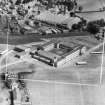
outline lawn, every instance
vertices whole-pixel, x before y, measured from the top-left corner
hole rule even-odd
[[[25,44],[33,42],[37,42],[42,41],[40,38],[36,37],[34,37],[34,35],[29,36],[27,35],[22,36],[24,35],[10,35],[7,37],[8,36],[4,33],[0,35],[0,44],[8,44],[6,43],[14,45],[22,44]],[[8,42],[7,40],[8,37]]]

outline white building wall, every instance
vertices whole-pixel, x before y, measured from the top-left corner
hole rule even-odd
[[[81,50],[81,54],[84,54],[86,51],[86,47],[84,46]]]
[[[66,55],[66,60],[68,63],[68,61],[73,59],[78,56],[79,56],[80,52],[80,49],[71,54],[67,56]]]
[[[57,62],[57,66],[60,66],[64,64],[66,60],[66,58],[63,59]]]
[[[57,62],[57,66],[60,66],[68,62],[73,59],[75,59],[78,55],[79,57],[80,51],[80,49],[71,54],[67,56],[63,59],[61,61]]]
[[[26,48],[25,51],[27,53],[31,52],[30,51],[30,48]]]

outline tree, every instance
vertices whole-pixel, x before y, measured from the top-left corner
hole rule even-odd
[[[73,17],[75,17],[75,13],[74,12],[70,12],[70,16]]]
[[[21,4],[21,0],[17,0],[15,3],[15,5],[20,5]]]
[[[85,27],[87,24],[87,20],[83,19],[82,22]]]
[[[15,9],[14,3],[13,5],[12,3],[9,7],[9,9],[13,10],[14,9]]]
[[[78,28],[79,25],[77,24],[73,24],[71,28],[73,30],[78,30],[79,26]]]
[[[81,7],[80,5],[78,9],[79,11],[80,13],[83,9],[82,5]]]
[[[104,27],[105,25],[105,21],[102,17],[102,19],[96,20],[91,22],[98,25],[101,27]]]
[[[78,30],[82,30],[83,28],[83,22],[81,21],[79,22],[78,22],[77,26],[78,24]]]
[[[87,31],[90,32],[90,33],[95,35],[96,34],[100,31],[99,26],[91,22],[90,21],[87,25]]]
[[[26,25],[29,25],[29,21],[27,19],[25,22]]]
[[[71,1],[67,2],[66,1],[66,5],[69,12],[70,11],[74,8],[74,3]]]
[[[100,19],[99,21],[99,25],[102,27],[104,27],[105,26],[104,23],[105,23],[104,19]]]
[[[20,34],[24,35],[26,31],[24,28],[20,28]]]
[[[22,4],[23,2],[23,4],[28,3],[34,1],[32,0],[23,0]]]

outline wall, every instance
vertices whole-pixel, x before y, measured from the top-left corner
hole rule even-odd
[[[86,51],[86,47],[84,46],[80,51],[81,54],[84,54]]]
[[[79,57],[80,51],[80,49],[78,49],[78,50],[71,54],[70,54],[63,59],[57,62],[57,66],[60,66],[64,64],[73,59],[75,59],[78,55]]]
[[[28,53],[32,50],[30,48],[26,48],[25,51],[27,53]]]

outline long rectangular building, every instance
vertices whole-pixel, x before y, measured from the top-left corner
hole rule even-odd
[[[76,59],[76,57],[85,53],[86,51],[86,47],[83,45],[72,42],[59,41],[57,42],[52,41],[50,42],[49,42],[42,46],[43,48],[44,49],[40,49],[36,50],[35,55],[34,53],[35,58],[50,65],[57,67],[62,65],[70,61],[71,63],[73,59]]]

